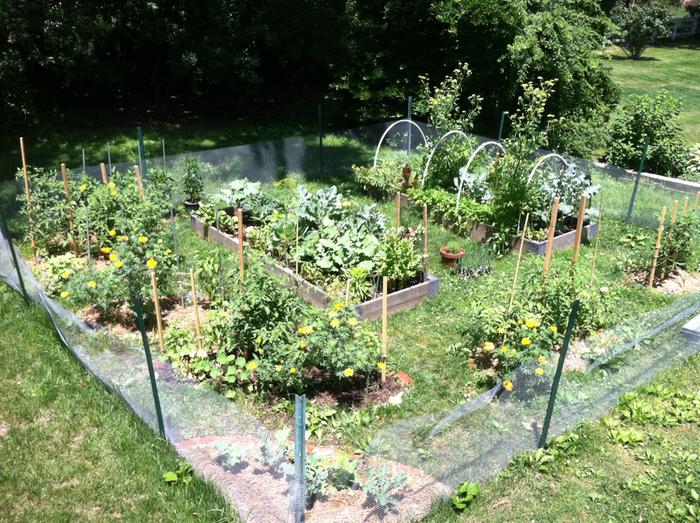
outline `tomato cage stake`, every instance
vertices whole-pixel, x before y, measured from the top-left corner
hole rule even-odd
[[[102,180],[105,185],[109,182],[108,176],[106,170],[105,163],[101,161],[100,165],[100,169]]]

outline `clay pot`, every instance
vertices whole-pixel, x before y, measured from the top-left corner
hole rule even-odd
[[[454,267],[455,263],[464,256],[465,252],[464,249],[460,249],[460,251],[456,253],[452,253],[448,251],[446,247],[440,247],[440,253],[443,261],[450,268]]]

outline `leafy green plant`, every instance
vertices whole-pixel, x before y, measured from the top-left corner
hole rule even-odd
[[[450,241],[445,245],[445,249],[448,253],[453,254],[457,254],[464,250],[464,249],[460,243],[455,241]]]
[[[688,264],[693,257],[693,240],[700,231],[700,222],[695,211],[679,213],[674,224],[673,229],[669,229],[668,233],[663,236],[658,258],[655,279],[657,283],[664,280],[670,275],[679,269],[683,269],[687,270]]]
[[[458,487],[456,493],[451,498],[452,506],[456,511],[460,512],[466,509],[477,497],[480,491],[480,487],[477,483],[465,482]]]
[[[168,471],[163,474],[163,480],[167,483],[172,485],[179,484],[187,484],[191,482],[193,477],[193,470],[190,464],[186,462],[182,461],[179,466],[175,471]]]
[[[201,200],[204,187],[202,176],[202,162],[196,157],[189,157],[185,159],[185,167],[182,182],[186,200],[191,203],[196,203]]]
[[[456,195],[444,189],[414,189],[409,192],[409,196],[419,205],[428,205],[431,219],[457,234],[461,236],[468,237],[476,222],[491,223],[491,209],[489,205],[479,203],[463,194],[461,198],[459,208],[456,207]]]
[[[383,198],[394,196],[397,192],[404,192],[416,185],[417,181],[417,177],[415,173],[415,168],[408,163],[399,161],[392,159],[384,159],[376,167],[370,166],[361,166],[353,165],[352,169],[355,177],[355,181],[368,193]]]
[[[390,231],[385,234],[383,245],[378,258],[378,270],[379,274],[390,279],[393,285],[399,282],[406,282],[414,278],[420,269],[420,257],[415,247],[414,241],[408,230],[408,236],[402,231]]]
[[[396,495],[391,493],[399,488],[406,482],[407,478],[405,474],[390,475],[388,467],[384,465],[372,468],[365,469],[366,480],[362,483],[362,489],[365,494],[379,505],[382,510],[390,509],[398,505],[400,500]]]
[[[243,458],[249,453],[249,449],[245,446],[240,444],[236,445],[226,442],[220,441],[215,443],[215,448],[220,454],[220,458],[225,465],[231,468],[235,468],[243,462]]]

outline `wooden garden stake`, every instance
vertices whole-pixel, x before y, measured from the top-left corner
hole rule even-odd
[[[529,220],[529,213],[527,213],[522,232],[521,237],[519,249],[517,258],[510,299],[508,309],[508,315],[511,312],[516,292],[517,282],[519,270],[520,265],[523,253],[524,243],[526,236]]]
[[[100,168],[102,180],[105,185],[109,182],[106,170],[106,167],[104,162],[100,162]]]
[[[298,214],[296,218],[295,237],[295,273],[298,274],[299,272],[299,219]]]
[[[381,379],[382,383],[386,382],[387,359],[388,347],[388,278],[385,276],[382,281],[382,361],[383,365],[381,371]]]
[[[397,229],[400,228],[401,224],[401,196],[400,192],[396,192],[396,225]]]
[[[142,200],[145,198],[144,188],[140,168],[138,165],[134,165],[135,176],[136,176],[139,193]]]
[[[663,207],[662,209],[660,221],[658,230],[656,243],[653,257],[651,270],[648,284],[649,288],[653,288],[653,284],[655,275],[661,241],[663,234],[664,224],[666,213],[666,207]]]
[[[603,198],[603,196],[601,193],[600,198],[599,211],[598,228],[596,236],[592,265],[591,280],[594,277],[599,244],[600,237],[602,229]]]
[[[683,211],[682,211],[684,215],[686,213],[689,205],[689,197],[686,196],[685,201],[684,199]]]
[[[33,258],[36,258],[36,254],[37,250],[35,237],[33,229],[32,209],[31,205],[30,186],[27,168],[25,150],[23,137],[20,137],[20,149],[22,166],[24,182],[25,198],[27,206],[28,218],[28,223],[30,234]]]
[[[203,350],[202,344],[199,312],[194,273],[193,269],[190,269],[190,279],[195,322],[195,330],[199,352]]]
[[[573,255],[572,261],[575,263],[578,261],[580,246],[582,237],[585,212],[586,203],[587,199],[585,195],[581,199],[578,212],[577,225],[576,232]]]
[[[674,199],[674,203],[672,211],[671,216],[669,227],[668,236],[669,241],[671,240],[673,232],[675,222],[676,218],[679,201]]]
[[[350,299],[350,279],[348,279],[346,283],[345,294],[345,305],[346,307],[349,303]]]
[[[161,352],[165,352],[164,338],[163,331],[161,312],[158,293],[157,284],[157,278],[154,270],[153,272],[152,270],[151,275],[153,298],[156,316],[157,328],[159,340],[159,345]]]
[[[694,203],[694,209],[698,209],[698,208],[700,204],[700,192],[699,190],[696,194],[695,200]]]
[[[547,238],[547,243],[543,271],[543,278],[548,272],[550,267],[553,249],[554,238],[558,213],[559,207],[560,199],[558,196],[553,199],[552,203],[548,233]]]
[[[239,208],[237,211],[238,237],[239,264],[240,280],[240,285],[241,293],[243,288],[244,274],[244,249],[243,245],[244,235],[243,210]]]
[[[61,174],[63,182],[64,190],[64,194],[67,206],[67,216],[69,231],[72,237],[74,233],[73,216],[73,212],[71,206],[71,197],[70,193],[69,184],[65,163],[61,163]],[[78,253],[78,249],[77,242],[73,236],[71,240],[71,245],[74,253],[77,257]]]
[[[423,236],[423,259],[424,281],[428,281],[429,257],[428,226],[428,209],[427,204],[423,204],[423,229],[424,227]]]

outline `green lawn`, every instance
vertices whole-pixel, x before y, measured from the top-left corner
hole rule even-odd
[[[0,367],[0,483],[0,520],[58,522],[81,521],[236,521],[235,515],[211,485],[194,477],[189,484],[168,485],[161,479],[164,472],[178,469],[180,460],[175,451],[148,428],[116,397],[111,395],[89,375],[57,339],[47,316],[37,308],[25,306],[21,298],[4,284],[0,284],[0,347],[3,363]]]
[[[605,54],[613,70],[613,77],[622,85],[624,97],[634,94],[654,94],[660,89],[665,89],[683,103],[683,110],[680,117],[682,125],[690,141],[700,142],[700,41],[696,39],[681,39],[672,44],[650,48],[643,56],[641,60],[629,60],[619,48],[613,47]]]

